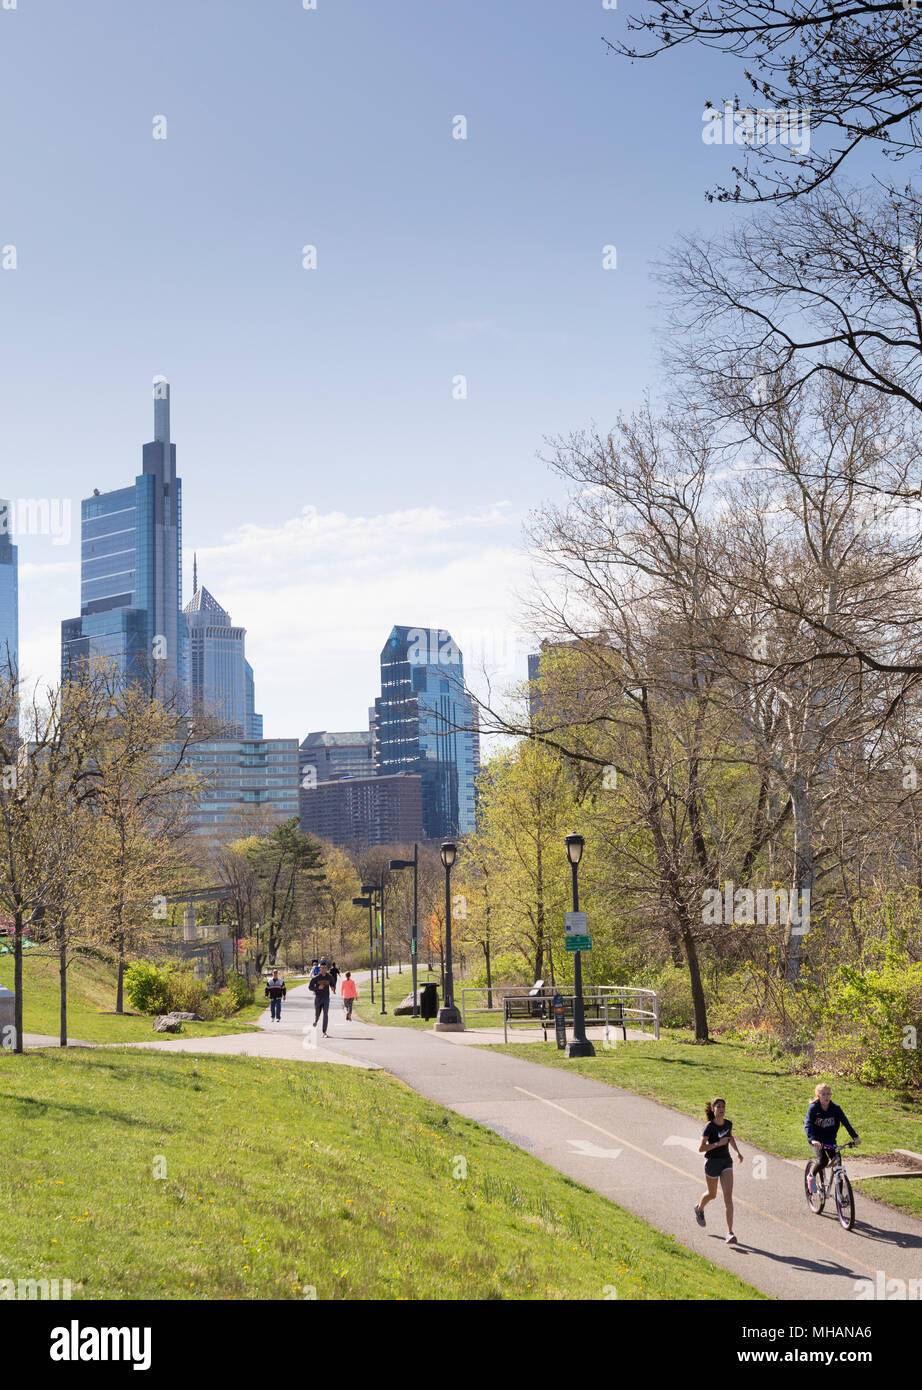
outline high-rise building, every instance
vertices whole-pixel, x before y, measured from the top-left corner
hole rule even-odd
[[[263,833],[274,825],[299,817],[298,739],[228,739],[220,738],[189,745],[183,763],[202,779],[201,794],[190,816],[190,825],[194,833],[218,845],[247,834]]]
[[[464,688],[463,655],[446,631],[394,626],[381,654],[381,695],[375,702],[376,775],[387,776],[403,772],[418,773],[422,782],[422,818],[425,836],[432,839],[471,832],[475,827],[475,781],[479,764],[479,737],[476,707]]]
[[[81,616],[62,622],[62,676],[66,679],[77,663],[101,659],[110,660],[123,680],[148,679],[155,670],[165,689],[176,689],[185,683],[185,628],[181,607],[181,483],[176,474],[176,450],[170,439],[170,388],[165,379],[157,378],[154,387],[154,440],[142,447],[142,472],[131,486],[95,495],[81,503]]]
[[[301,788],[301,828],[303,832],[343,847],[364,847],[376,845],[405,844],[424,838],[422,828],[422,779],[418,775],[403,773],[392,776],[347,776]]]
[[[0,674],[5,675],[11,672],[15,675],[18,671],[19,623],[18,614],[18,546],[13,543],[11,533],[11,509],[8,501],[0,501]]]
[[[225,734],[258,738],[262,737],[262,717],[254,712],[255,692],[252,669],[245,658],[245,629],[232,624],[230,616],[207,589],[198,586],[197,561],[194,566],[193,595],[183,611],[186,626],[188,685],[191,707],[194,713],[217,719]]]
[[[324,782],[345,777],[372,776],[375,772],[374,734],[368,730],[334,732],[322,731],[310,732],[300,745],[300,758],[302,777],[306,768],[313,767],[315,782]]]

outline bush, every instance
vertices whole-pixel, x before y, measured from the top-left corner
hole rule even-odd
[[[139,961],[131,964],[125,971],[125,991],[130,1004],[141,1013],[155,1015],[178,1011],[196,1013],[207,1019],[213,1017],[213,1010],[204,984],[196,980],[190,970],[181,968],[171,963],[159,966],[150,962]]]
[[[227,980],[227,992],[233,1001],[234,1011],[238,1010],[254,1003],[254,991],[248,987],[245,977],[237,973],[230,973]]]
[[[882,1084],[904,1092],[922,1091],[922,962],[911,963],[907,955],[891,948],[881,967],[863,972],[850,965],[841,966],[831,981],[816,1058],[833,1074],[846,1075],[870,1085]]]
[[[153,1015],[169,1012],[170,982],[168,971],[149,962],[137,961],[127,967],[124,978],[125,993],[130,1005],[141,1013]]]

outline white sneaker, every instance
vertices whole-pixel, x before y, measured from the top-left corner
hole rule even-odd
[[[726,1244],[737,1244],[738,1242],[737,1237],[731,1231],[726,1237]]]

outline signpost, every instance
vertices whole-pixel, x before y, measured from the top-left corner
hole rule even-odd
[[[571,911],[565,913],[565,944],[567,952],[587,951],[591,949],[591,938],[588,933],[587,913],[580,911]]]
[[[553,997],[553,1009],[557,1046],[559,1050],[564,1050],[566,1046],[566,1032],[564,1008],[562,995],[558,992]]]

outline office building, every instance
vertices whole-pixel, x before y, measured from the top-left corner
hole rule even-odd
[[[262,833],[299,815],[298,746],[297,739],[277,739],[221,738],[190,745],[184,760],[185,765],[202,779],[201,794],[190,816],[193,833],[218,845],[245,835]]]
[[[374,733],[370,730],[337,732],[321,731],[309,733],[300,745],[300,754],[302,777],[307,768],[313,768],[313,780],[319,783],[347,777],[366,777],[375,775]]]
[[[81,504],[81,616],[62,622],[62,678],[67,679],[79,662],[110,661],[122,680],[148,680],[154,672],[166,692],[185,685],[185,630],[181,606],[181,483],[176,474],[176,449],[170,438],[170,383],[158,378],[154,388],[154,439],[142,449],[142,471],[130,486],[103,493],[98,490]]]
[[[346,848],[393,844],[407,844],[424,838],[422,824],[422,778],[417,774],[402,773],[386,776],[343,777],[301,788],[301,828],[305,833]]]
[[[9,501],[0,501],[0,675],[18,674],[19,621],[18,604],[18,546],[12,542],[12,513]]]
[[[381,654],[381,694],[375,703],[375,735],[376,771],[379,777],[408,772],[421,776],[423,828],[426,838],[437,839],[473,831],[475,823],[475,781],[479,766],[479,737],[476,707],[464,687],[463,656],[447,631],[394,626]]]
[[[262,717],[254,712],[255,692],[252,669],[245,658],[245,629],[232,624],[229,614],[205,587],[198,587],[197,560],[194,564],[193,595],[183,611],[185,617],[189,696],[193,714],[216,720],[223,735],[258,738],[262,737]]]

